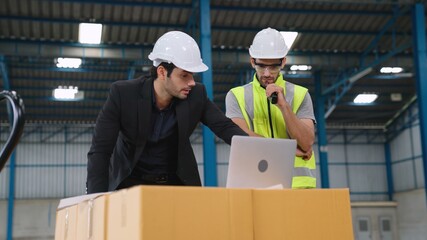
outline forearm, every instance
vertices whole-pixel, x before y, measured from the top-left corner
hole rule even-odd
[[[279,107],[285,120],[287,131],[291,138],[297,140],[297,144],[302,150],[306,152],[311,149],[314,142],[314,127],[312,121],[308,119],[299,119],[292,111],[290,105],[286,103],[285,105]]]
[[[88,155],[87,178],[87,194],[95,193],[100,192],[104,192],[108,191],[109,173],[109,159],[107,156],[103,156],[103,154],[89,153]]]

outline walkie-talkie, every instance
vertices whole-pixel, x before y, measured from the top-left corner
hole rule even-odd
[[[277,92],[274,92],[270,95],[269,99],[272,104],[276,104],[278,100],[278,96]]]

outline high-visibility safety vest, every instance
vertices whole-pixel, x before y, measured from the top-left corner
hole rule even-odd
[[[245,90],[243,86],[236,87],[231,90],[235,96],[239,105],[241,111],[249,128],[254,132],[264,137],[271,137],[288,139],[285,122],[282,114],[279,108],[266,100],[266,95],[265,90],[258,81],[254,73],[253,81],[249,84],[252,84],[252,101],[247,101],[251,96],[245,99]],[[305,160],[297,156],[295,157],[293,173],[292,186],[293,189],[308,188],[316,188],[316,166],[314,152],[309,160]],[[296,113],[304,99],[308,89],[294,84],[294,95],[292,105],[293,113]],[[254,116],[252,124],[246,110],[246,104],[253,102]],[[283,88],[286,96],[286,84],[281,73],[275,83],[275,84]],[[269,117],[271,117],[272,129],[270,129],[270,121]],[[267,111],[270,106],[270,112]]]

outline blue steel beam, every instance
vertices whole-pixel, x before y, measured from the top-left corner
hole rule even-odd
[[[211,10],[226,11],[251,12],[279,13],[282,14],[301,14],[328,15],[332,14],[353,15],[380,15],[384,16],[391,15],[393,12],[385,11],[376,11],[370,10],[366,11],[346,10],[336,10],[332,9],[322,10],[298,9],[287,8],[283,7],[278,8],[266,7],[259,8],[259,7],[228,6],[217,6],[213,5],[209,7]],[[107,0],[47,0],[53,2],[64,2],[77,3],[94,4],[113,5],[118,6],[147,7],[170,8],[191,9],[193,5],[189,4],[158,3],[148,2],[119,1]],[[378,0],[376,0],[371,2],[378,5]]]
[[[108,73],[120,73],[126,75],[126,73],[127,73],[125,69],[121,70],[108,69],[108,68],[104,69],[100,69],[80,68],[67,68],[47,67],[42,67],[18,66],[14,66],[11,68],[15,69],[26,70],[46,71],[61,72],[78,72],[80,73],[85,72]]]
[[[376,36],[371,42],[370,44],[365,50],[362,54],[360,66],[364,66],[363,61],[365,56],[367,56],[377,45],[378,47],[379,42],[383,35],[384,35],[388,32],[389,28],[393,27],[395,24],[398,18],[410,12],[410,8],[408,7],[401,10],[396,6],[394,9],[393,13],[393,17],[387,22]],[[395,32],[397,28],[393,28],[393,32]],[[394,33],[393,35],[392,35],[394,38]]]
[[[141,27],[164,28],[168,28],[177,29],[185,31],[188,28],[187,24],[168,24],[132,22],[126,22],[110,21],[97,19],[96,23],[98,23],[109,26]],[[11,15],[0,15],[0,20],[7,20],[50,23],[73,24],[79,24],[85,21],[78,19],[49,18],[35,17],[19,16]],[[361,35],[374,36],[379,33],[375,31],[349,31],[341,30],[337,31],[324,29],[320,29],[316,30],[312,29],[303,29],[299,28],[297,32],[304,34],[341,35]],[[229,26],[225,26],[215,25],[210,27],[214,31],[227,31],[250,32],[258,32],[260,27]],[[383,33],[386,35],[392,35],[405,36],[408,34],[402,31],[403,32],[387,33]],[[280,29],[283,31],[288,31],[295,30],[290,28],[285,27]]]
[[[410,111],[407,109],[418,107],[417,104],[417,98],[418,97],[414,96],[385,124],[384,128],[386,129],[386,133],[387,141],[391,141],[409,126],[413,126],[415,121],[418,120],[418,115],[413,113],[415,112],[414,111]],[[409,115],[406,117],[407,113],[412,114],[414,115]]]
[[[66,139],[66,142],[69,143],[73,141],[79,137],[83,135],[87,134],[91,136],[92,136],[94,128],[95,127],[88,127],[87,129],[77,133],[71,137]],[[68,130],[68,134],[71,134],[70,130],[69,132]]]
[[[427,63],[426,38],[425,13],[424,4],[420,3],[414,4],[412,15],[412,21],[414,32],[413,36],[414,62],[415,71],[417,87],[418,104],[421,139],[421,144],[422,156],[424,175],[424,187],[427,201],[427,68],[426,70]]]
[[[323,91],[323,95],[328,95],[335,91],[341,87],[345,88],[349,88],[359,79],[355,79],[357,80],[351,82],[350,79],[353,77],[355,77],[360,74],[363,75],[364,71],[374,67],[394,56],[400,53],[409,48],[412,44],[409,42],[405,42],[388,53],[379,57],[368,65],[363,66],[359,66],[362,68],[352,74],[343,73],[340,80],[335,83]],[[369,78],[373,78],[371,77],[366,77]],[[365,74],[369,74],[369,71],[368,73]]]
[[[318,140],[318,149],[320,166],[321,180],[321,188],[330,188],[329,182],[328,159],[328,148],[325,119],[325,96],[322,95],[321,72],[317,70],[314,75],[315,86],[316,110],[316,116],[317,124],[316,124],[318,135],[317,134]]]
[[[128,74],[127,79],[130,80],[134,78],[135,74],[135,66],[131,66],[128,71]]]
[[[351,73],[344,72],[340,75],[340,79],[335,83],[322,92],[322,94],[329,97],[328,101],[326,115],[325,113],[326,119],[332,112],[336,107],[338,103],[348,91],[349,91],[356,81],[363,77],[371,72],[374,67],[403,51],[410,47],[412,45],[410,42],[406,42],[397,47],[393,45],[393,49],[388,53],[382,56],[378,57],[370,63],[365,63],[365,59],[368,54],[369,50],[379,43],[378,39],[384,34],[386,30],[395,25],[396,19],[404,14],[408,11],[408,7],[403,9],[394,11],[393,17],[388,21],[375,39],[371,43],[371,44],[364,53],[360,57],[360,65],[358,70]],[[330,94],[334,92],[336,94]]]
[[[196,0],[192,0],[191,8],[191,12],[187,21],[186,27],[185,28],[185,32],[189,33],[189,34],[194,36],[196,32],[197,22],[197,13],[198,13],[197,9],[198,5],[198,1]]]
[[[8,54],[11,55],[21,55],[37,57],[59,57],[61,56],[74,57],[78,56],[73,52],[73,56],[64,49],[70,49],[80,53],[79,57],[85,58],[87,54],[85,56],[86,49],[96,49],[100,52],[92,56],[92,58],[105,59],[113,59],[117,60],[121,59],[128,60],[137,61],[138,64],[151,65],[152,63],[148,60],[141,59],[141,56],[145,56],[145,51],[151,51],[154,45],[152,44],[143,45],[131,44],[107,44],[103,43],[99,44],[84,44],[76,42],[63,42],[56,40],[49,40],[45,41],[25,39],[0,39],[0,43],[10,44]],[[287,55],[289,58],[294,57],[314,57],[318,56],[327,58],[333,55],[344,59],[351,58],[360,57],[360,52],[356,51],[335,52],[331,51],[290,51]],[[213,46],[212,48],[216,58],[221,58],[221,55],[225,53],[235,53],[237,58],[239,54],[248,54],[248,50],[244,48],[227,48],[223,49]],[[113,51],[118,56],[106,56],[105,51]],[[53,48],[57,48],[50,55],[47,51]],[[403,53],[396,56],[405,57],[409,55]],[[133,52],[132,57],[130,53],[125,52],[128,50]],[[378,56],[373,53],[369,56],[371,57]],[[28,48],[31,48],[31,52],[28,54]],[[136,56],[135,51],[140,51]],[[33,50],[37,48],[37,52]]]
[[[0,20],[9,20],[24,21],[35,22],[50,23],[73,24],[79,24],[83,22],[89,22],[89,19],[86,21],[79,19],[74,19],[54,18],[32,17],[22,16],[4,15],[0,15]],[[170,24],[158,23],[152,22],[154,23],[133,22],[113,21],[103,20],[97,19],[95,23],[99,23],[105,25],[114,26],[137,27],[144,27],[163,28],[184,29],[186,26],[183,24]]]
[[[168,3],[142,2],[138,2],[122,0],[47,0],[45,1],[56,2],[65,2],[72,3],[93,4],[111,5],[116,6],[122,6],[139,7],[137,6],[143,7],[147,7],[168,8],[174,8],[187,9],[191,8],[191,4],[182,4]]]
[[[204,62],[210,69],[202,73],[202,81],[206,88],[207,94],[209,99],[213,100],[212,73],[212,58],[211,41],[210,8],[210,0],[199,0],[200,34],[200,41],[202,57]],[[203,126],[203,144],[204,166],[204,182],[205,186],[217,186],[217,170],[216,149],[215,138],[211,130],[205,126]]]
[[[12,78],[16,81],[25,81],[25,80],[41,82],[49,81],[68,82],[83,82],[88,83],[86,82],[106,83],[114,83],[112,82],[119,80],[117,79],[103,79],[83,78],[72,78],[68,77],[64,78],[41,77],[23,76],[19,76],[21,77],[14,77]]]
[[[12,240],[13,238],[13,228],[14,206],[15,184],[15,161],[16,151],[13,151],[13,152],[10,157],[9,162],[9,186],[8,207],[7,214],[8,212],[7,221],[7,240]],[[5,57],[0,55],[0,70],[3,81],[3,84],[4,90],[11,90],[11,89],[8,72],[7,70],[6,61]],[[9,118],[13,117],[10,111],[9,112]]]
[[[39,100],[43,101],[58,101],[52,97],[35,96],[29,95],[25,95],[25,99]],[[74,101],[76,102],[105,102],[106,98],[107,97],[103,98],[86,98],[81,101]],[[31,103],[26,103],[26,106],[31,106]],[[106,96],[107,96],[107,90],[106,92]],[[62,101],[62,102],[66,102],[67,101]],[[60,100],[57,102],[61,102]],[[72,102],[74,102],[73,101],[69,101]],[[31,109],[26,109],[29,110]]]

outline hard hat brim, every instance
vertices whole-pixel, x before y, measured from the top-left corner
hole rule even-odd
[[[208,70],[209,69],[208,66],[203,63],[200,64],[200,65],[192,67],[185,67],[177,65],[175,65],[179,68],[189,72],[194,73],[204,72]]]
[[[249,54],[252,58],[259,59],[281,59],[285,57],[286,57],[286,53],[282,53],[272,54],[268,55],[256,52],[249,49]]]

